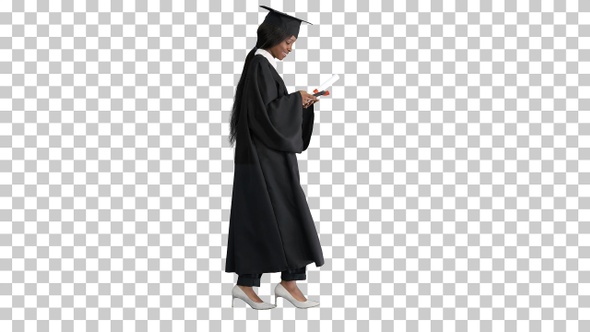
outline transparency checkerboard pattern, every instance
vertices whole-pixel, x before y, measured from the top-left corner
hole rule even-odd
[[[262,3],[315,23],[303,26],[293,52],[277,67],[291,91],[314,88],[334,73],[342,78],[316,106],[316,122],[310,148],[298,156],[302,181],[326,257],[324,267],[308,266],[308,280],[298,283],[306,296],[320,302],[320,307],[302,311],[281,300],[277,309],[256,312],[240,301],[231,309],[231,290],[238,276],[224,272],[233,176],[233,150],[228,143],[230,108],[246,54],[256,43],[256,29],[267,13],[255,2],[187,1],[1,1],[0,6],[0,331],[242,331],[246,330],[423,331],[590,331],[590,312],[590,161],[590,1],[323,1]],[[280,275],[264,274],[258,293],[268,302]]]

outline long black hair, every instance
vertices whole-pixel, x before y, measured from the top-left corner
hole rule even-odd
[[[229,141],[231,146],[233,146],[236,138],[236,130],[242,103],[242,95],[244,82],[251,61],[254,56],[257,49],[260,48],[267,49],[275,46],[291,36],[279,27],[264,22],[259,25],[257,32],[257,40],[256,45],[248,54],[245,60],[243,71],[236,89],[230,123],[230,132]]]

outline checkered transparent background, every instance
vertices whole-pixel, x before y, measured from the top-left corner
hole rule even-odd
[[[256,311],[237,301],[238,308],[231,308],[231,290],[238,276],[224,272],[233,176],[233,151],[228,142],[230,110],[245,56],[256,42],[256,29],[267,13],[257,2],[187,1],[35,1],[0,1],[0,331],[147,331],[216,330],[302,331],[590,331],[590,113],[590,1],[358,1],[260,2],[315,23],[303,26],[293,52],[277,67],[290,91],[312,89],[335,73],[342,78],[316,106],[316,120],[310,148],[298,156],[303,185],[327,260],[323,267],[308,266],[308,279],[298,285],[309,298],[320,301],[320,307],[301,311],[286,303],[268,311]],[[258,293],[268,302],[280,274],[264,274]]]

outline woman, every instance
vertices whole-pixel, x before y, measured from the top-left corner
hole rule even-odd
[[[314,120],[314,104],[319,99],[303,90],[292,93],[288,92],[282,79],[276,70],[276,59],[283,60],[292,50],[293,44],[297,39],[301,20],[264,6],[260,6],[271,11],[257,30],[258,39],[256,45],[247,55],[240,80],[237,87],[230,124],[230,143],[235,145],[234,178],[226,263],[225,271],[238,273],[238,280],[232,291],[232,307],[236,298],[242,299],[254,309],[268,309],[276,307],[277,297],[283,297],[299,308],[317,307],[318,302],[307,300],[297,286],[296,280],[306,280],[306,264],[315,263],[318,267],[324,265],[324,257],[311,214],[303,191],[299,182],[299,170],[295,154],[306,150],[310,142]],[[259,287],[262,273],[281,272],[281,282],[275,286],[275,304],[263,302],[251,287]]]

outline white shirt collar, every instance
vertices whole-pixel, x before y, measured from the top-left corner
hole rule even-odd
[[[277,68],[276,61],[276,60],[272,55],[272,54],[265,50],[261,48],[260,48],[256,50],[255,55],[260,54],[261,54],[268,59],[268,61],[272,64],[275,69]]]

